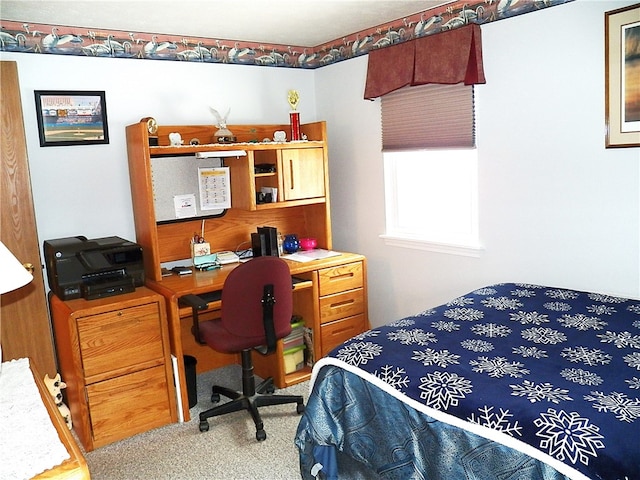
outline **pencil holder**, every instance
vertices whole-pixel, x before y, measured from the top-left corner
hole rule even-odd
[[[210,244],[207,241],[202,243],[191,243],[191,255],[193,258],[211,254]]]

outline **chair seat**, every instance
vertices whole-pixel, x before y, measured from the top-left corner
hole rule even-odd
[[[262,345],[264,342],[264,335],[242,337],[232,334],[225,329],[221,320],[211,320],[200,323],[200,337],[211,349],[225,353],[236,353],[240,351]]]

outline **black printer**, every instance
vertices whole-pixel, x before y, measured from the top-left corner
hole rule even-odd
[[[136,287],[144,285],[144,270],[142,250],[141,246],[116,236],[88,240],[84,235],[43,241],[49,288],[63,301],[77,298],[94,299],[136,291]]]

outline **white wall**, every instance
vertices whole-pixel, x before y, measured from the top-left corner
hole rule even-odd
[[[230,108],[229,124],[245,124],[264,123],[285,124],[289,122],[287,95],[289,89],[299,89],[301,100],[299,106],[302,123],[317,120],[313,71],[232,65],[103,58],[89,58],[53,55],[8,53],[2,52],[0,59],[17,61],[39,241],[78,235],[94,238],[113,235],[135,240],[125,135],[125,126],[151,115],[162,125],[213,124],[215,120],[209,109],[211,105],[223,114]],[[105,90],[106,97],[110,142],[106,145],[39,147],[33,90]]]
[[[487,83],[476,88],[477,126],[480,169],[480,236],[485,250],[479,259],[386,246],[377,236],[384,232],[383,173],[381,155],[379,102],[362,101],[367,59],[363,57],[319,69],[316,77],[318,116],[328,121],[330,146],[334,248],[363,252],[368,257],[370,318],[373,326],[428,308],[487,283],[510,281],[535,283],[640,297],[640,148],[604,149],[604,12],[634,3],[578,0],[572,3],[482,26],[484,64]]]
[[[0,59],[18,61],[39,240],[76,235],[135,238],[123,127],[151,115],[162,124],[202,124],[214,122],[207,107],[231,108],[230,123],[287,123],[286,90],[293,88],[300,90],[302,121],[327,120],[329,132],[331,190],[334,248],[364,253],[368,258],[370,318],[375,326],[432,306],[487,283],[509,281],[538,283],[640,297],[640,148],[604,149],[604,12],[634,3],[630,1],[578,1],[482,26],[486,84],[476,88],[480,170],[480,207],[481,237],[485,250],[479,259],[386,246],[378,236],[384,232],[384,198],[378,101],[362,101],[367,57],[361,57],[313,71],[257,67],[2,53]],[[111,141],[109,145],[39,148],[33,94],[35,89],[106,90]]]

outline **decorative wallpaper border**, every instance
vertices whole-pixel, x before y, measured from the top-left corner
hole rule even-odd
[[[574,1],[570,0],[470,0],[432,9],[313,47],[290,46],[210,38],[190,37],[149,33],[89,29],[85,28],[43,24],[30,24],[0,19],[0,51],[43,54],[128,58],[134,59],[238,64],[280,67],[314,69],[368,53],[372,49],[382,48],[424,36],[460,27],[470,23],[483,24]]]

